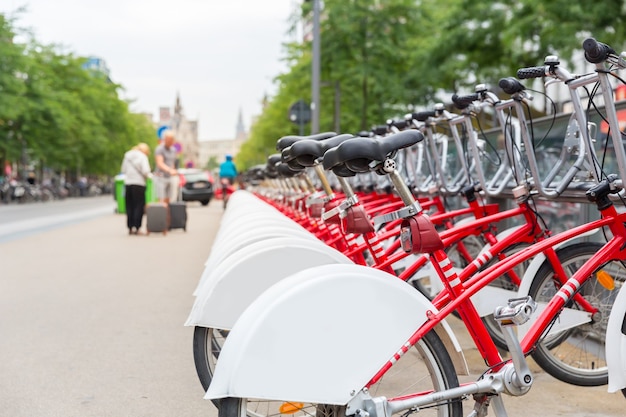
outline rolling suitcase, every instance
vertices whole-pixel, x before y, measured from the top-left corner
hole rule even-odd
[[[155,202],[146,204],[146,223],[147,233],[161,233],[166,234],[168,229],[167,224],[168,210],[166,204],[157,202]]]
[[[181,201],[175,202],[170,202],[170,224],[169,229],[178,229],[182,228],[186,232],[187,212],[186,207],[186,203]]]

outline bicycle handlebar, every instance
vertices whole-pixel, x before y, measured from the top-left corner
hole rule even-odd
[[[499,87],[507,94],[512,95],[519,92],[525,90],[524,85],[518,80],[512,77],[507,77],[499,80]]]
[[[546,66],[538,66],[534,67],[522,68],[517,71],[517,77],[521,79],[540,78],[546,76]]]
[[[583,43],[584,54],[587,61],[595,64],[600,63],[604,61],[612,54],[617,54],[611,47],[606,44],[599,42],[593,38],[587,38]]]
[[[423,122],[429,119],[428,118],[437,116],[437,112],[434,110],[427,110],[429,111],[425,111],[415,112],[411,113],[411,117],[416,120],[422,122]]]
[[[452,99],[453,102],[457,108],[461,110],[467,108],[472,102],[476,101],[480,98],[479,97],[478,93],[475,93],[467,95],[459,96],[457,94],[453,94]]]
[[[388,126],[386,125],[379,125],[372,127],[371,132],[375,135],[382,136],[388,133]]]
[[[392,127],[396,127],[396,128],[401,130],[407,128],[409,123],[405,120],[395,120],[391,119],[387,121],[387,126]]]

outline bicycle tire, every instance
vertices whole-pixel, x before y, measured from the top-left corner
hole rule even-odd
[[[195,326],[193,337],[193,351],[194,363],[198,377],[204,391],[206,391],[210,385],[217,360],[225,339],[229,331],[219,329]],[[217,400],[212,402],[219,408]]]
[[[421,374],[414,373],[412,368],[406,370],[410,375],[411,390],[422,392],[447,389],[458,387],[458,379],[452,362],[441,340],[435,332],[431,331],[412,349],[408,352],[391,368],[389,377],[395,379],[394,387],[385,388],[384,392],[380,392],[385,378],[369,388],[371,396],[384,395],[389,398],[403,394],[395,386],[398,381],[396,374],[392,372],[399,363],[413,350],[422,360],[422,371],[428,372],[429,381],[426,386],[414,386],[421,381],[416,377]],[[291,415],[295,417],[306,417],[312,415],[324,417],[345,417],[345,406],[318,404],[307,404],[276,401],[258,401],[242,398],[229,397],[220,400],[218,417],[266,417],[280,414],[281,405],[295,410]],[[429,408],[420,409],[420,415],[444,417],[459,417],[463,415],[461,400],[459,399]],[[392,390],[394,395],[386,395],[392,392],[387,390]],[[425,383],[425,377],[420,380]]]
[[[607,262],[595,271],[594,276],[602,269],[612,277],[615,287],[612,291],[602,286],[595,276],[587,280],[579,289],[579,293],[599,311],[593,321],[558,333],[545,338],[536,345],[532,357],[543,370],[561,381],[580,386],[600,386],[608,383],[608,372],[605,355],[606,324],[614,298],[626,279],[626,267],[619,261],[612,260]],[[529,294],[538,302],[547,302],[556,292],[560,284],[554,280],[552,266],[546,261],[539,269],[530,287]],[[589,258],[590,251],[597,251],[598,245],[581,243],[559,249],[559,259],[569,277]],[[565,307],[576,308],[576,304],[571,300]]]
[[[558,259],[562,261],[566,259],[571,250],[564,251],[571,246],[577,246],[578,256],[586,256],[587,260],[598,251],[603,245],[599,243],[575,243],[565,247],[556,249],[556,255]],[[504,338],[499,325],[491,315],[481,318],[497,347],[508,352],[508,347]],[[517,290],[517,286],[510,279],[504,279],[504,277],[499,277],[489,285],[495,285],[508,290]],[[531,245],[529,244],[515,244],[505,249],[503,252],[507,258],[508,257],[521,250]],[[520,265],[516,265],[516,271],[518,277],[522,278],[530,260],[529,260]],[[480,270],[485,269],[493,265],[498,259],[494,258]],[[559,344],[559,338],[552,338],[549,346],[553,347],[552,344]],[[545,263],[550,262],[546,260]],[[535,278],[533,277],[533,283]]]

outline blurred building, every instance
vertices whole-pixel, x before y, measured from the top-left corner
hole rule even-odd
[[[198,167],[203,166],[200,159],[200,148],[198,140],[198,124],[197,120],[190,120],[185,116],[181,102],[180,95],[177,93],[175,105],[173,109],[166,107],[159,108],[159,122],[158,120],[159,129],[164,128],[170,129],[174,132],[176,139],[176,146],[179,151],[179,159],[182,167]]]
[[[243,120],[243,115],[241,109],[240,109],[235,130],[235,134],[233,138],[228,138],[216,140],[203,141],[199,143],[199,159],[201,167],[205,167],[210,160],[216,163],[221,163],[225,159],[225,155],[229,154],[235,156],[235,160],[237,154],[243,143],[247,140],[248,136]]]
[[[105,60],[101,58],[93,56],[91,56],[87,58],[87,61],[81,66],[85,69],[94,73],[100,73],[106,77],[107,81],[111,82],[110,75],[110,71],[107,65]]]

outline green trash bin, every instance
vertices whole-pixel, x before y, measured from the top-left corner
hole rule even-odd
[[[146,188],[145,197],[146,203],[157,202],[158,200],[156,197],[156,191],[155,191],[153,182],[152,178],[148,178],[146,181]]]
[[[125,176],[122,174],[120,174],[115,177],[115,199],[117,203],[116,212],[122,214],[126,214],[125,197],[125,186],[124,182]],[[145,198],[146,203],[156,202],[157,200],[152,179],[148,178],[146,181],[146,185]]]
[[[115,177],[115,197],[117,204],[116,212],[122,214],[126,214],[125,197],[125,189],[124,178],[125,178],[123,174],[120,174]]]

